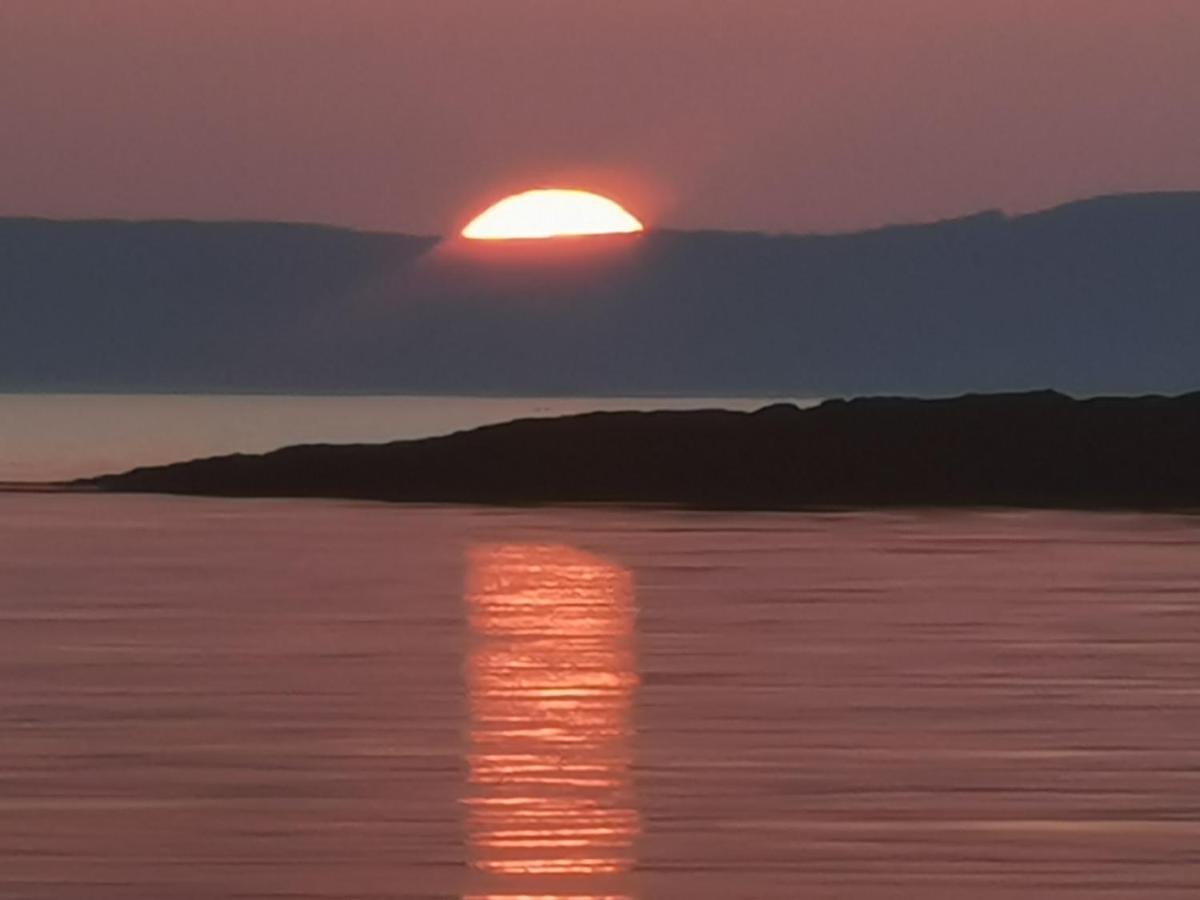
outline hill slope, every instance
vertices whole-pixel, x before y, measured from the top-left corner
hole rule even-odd
[[[239,455],[138,470],[83,482],[103,490],[241,496],[333,497],[409,501],[495,503],[585,502],[664,503],[733,508],[1003,505],[1038,507],[1116,507],[1158,509],[1200,508],[1200,395],[1076,401],[1054,391],[938,400],[874,399],[830,401],[807,411],[781,404],[752,413],[713,411],[593,414],[555,419],[525,420],[437,438],[380,445],[291,447],[261,456]]]

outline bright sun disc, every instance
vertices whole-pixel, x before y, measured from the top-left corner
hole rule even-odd
[[[643,231],[642,224],[612,199],[587,191],[560,189],[537,189],[509,196],[490,207],[469,223],[461,234],[466,238],[477,240],[536,239],[570,236],[633,233]]]

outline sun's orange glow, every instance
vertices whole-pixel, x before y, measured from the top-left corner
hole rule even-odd
[[[616,202],[604,196],[587,191],[568,189],[538,189],[512,195],[501,200],[473,219],[462,232],[463,237],[476,240],[540,239],[569,236],[636,233],[643,230],[643,224]]]

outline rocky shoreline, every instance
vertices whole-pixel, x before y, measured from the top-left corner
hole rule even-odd
[[[234,455],[146,468],[74,482],[70,487],[108,491],[251,497],[319,497],[411,502],[503,504],[591,503],[664,504],[720,509],[766,509],[999,506],[1041,508],[1200,509],[1200,392],[1174,397],[1072,399],[1053,390],[1018,394],[968,395],[951,399],[871,398],[827,401],[808,410],[781,403],[748,414],[723,410],[597,413],[549,419],[527,419],[434,438],[375,445],[304,445],[260,455]]]

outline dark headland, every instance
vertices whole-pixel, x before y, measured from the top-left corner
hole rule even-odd
[[[553,419],[527,419],[434,438],[375,445],[314,445],[290,447],[262,455],[235,455],[140,469],[81,482],[78,486],[110,491],[250,497],[308,497],[501,504],[609,502],[742,509],[926,506],[978,506],[1200,510],[1200,392],[1174,397],[1074,399],[1054,391],[1019,394],[972,395],[940,400],[881,398],[829,401],[808,410],[781,403],[752,413],[718,411],[596,413]]]

